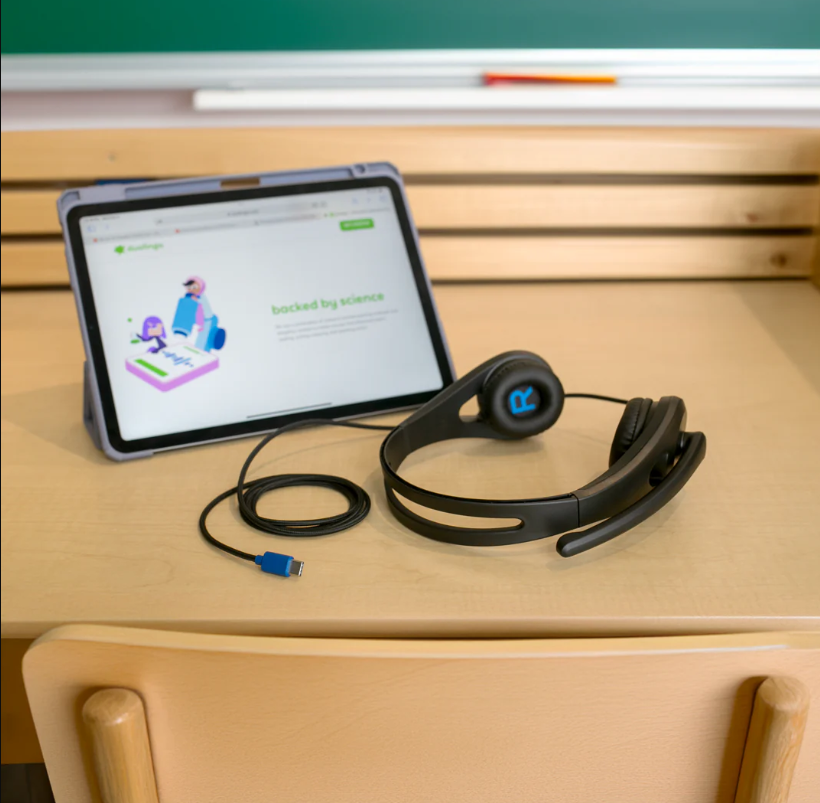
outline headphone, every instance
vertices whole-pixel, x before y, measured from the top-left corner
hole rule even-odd
[[[439,541],[469,546],[491,546],[515,544],[562,534],[555,547],[562,557],[571,557],[603,543],[642,523],[671,500],[689,480],[706,454],[706,438],[702,432],[686,432],[686,410],[683,400],[672,395],[656,401],[646,398],[622,400],[588,394],[565,394],[561,383],[544,359],[527,351],[511,351],[490,359],[441,392],[389,433],[382,445],[380,455],[387,499],[392,513],[403,524],[420,535]],[[401,478],[397,471],[408,454],[438,441],[459,438],[523,439],[548,430],[560,417],[566,396],[583,396],[625,403],[625,409],[614,435],[607,470],[591,482],[574,492],[537,499],[485,500],[444,495],[418,487]],[[396,495],[427,508],[468,517],[519,519],[519,525],[483,529],[453,526],[436,522],[411,511]],[[478,395],[479,415],[462,419],[459,409],[473,397]]]

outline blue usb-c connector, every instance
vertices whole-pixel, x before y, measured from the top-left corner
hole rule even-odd
[[[304,565],[303,561],[296,560],[291,556],[270,552],[266,552],[262,555],[255,556],[255,563],[260,566],[261,570],[264,572],[284,577],[294,576],[301,576]]]

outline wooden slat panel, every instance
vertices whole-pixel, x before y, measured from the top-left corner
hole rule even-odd
[[[817,225],[820,214],[820,186],[813,186],[415,186],[407,187],[416,225],[423,228],[627,227],[809,227]]]
[[[436,280],[530,279],[727,278],[788,276],[804,276],[810,274],[810,261],[816,237],[780,237],[451,237],[430,237],[422,239],[422,248],[430,276]]]
[[[68,274],[66,264],[64,247],[61,241],[53,242],[4,241],[0,246],[0,283],[4,287],[55,285],[68,285]]]
[[[515,279],[679,278],[807,276],[811,274],[811,261],[817,238],[801,236],[720,237],[508,237],[432,236],[422,238],[422,248],[431,278],[436,280]],[[2,243],[2,285],[7,287],[68,284],[62,242],[7,242]]]
[[[3,234],[45,234],[60,233],[60,226],[56,208],[56,202],[60,192],[56,190],[3,190],[0,194],[0,229]]]
[[[422,228],[482,228],[662,226],[677,227],[816,227],[820,218],[820,186],[422,186],[407,187],[416,224]],[[2,234],[60,234],[60,228],[55,205],[59,190],[11,190],[2,192]]]
[[[2,133],[2,180],[19,182],[127,177],[159,177],[268,171],[390,159],[406,174],[544,173],[805,174],[820,172],[820,133],[811,130],[567,128],[521,127],[429,127],[185,129],[124,129],[6,132]]]
[[[813,265],[813,270],[812,277],[814,282],[820,287],[820,235],[817,239],[817,245],[815,249]],[[818,210],[818,214],[820,214],[820,207]]]

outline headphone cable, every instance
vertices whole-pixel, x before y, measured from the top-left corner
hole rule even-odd
[[[265,436],[248,455],[239,474],[237,485],[220,494],[207,504],[200,515],[199,528],[202,537],[210,544],[231,555],[260,565],[264,571],[277,574],[284,572],[266,570],[265,556],[278,554],[270,553],[259,556],[232,547],[215,538],[207,528],[207,517],[216,506],[232,496],[236,496],[241,517],[253,528],[268,534],[295,537],[313,537],[337,533],[355,526],[367,516],[371,507],[370,497],[362,487],[345,478],[332,475],[307,473],[273,475],[246,482],[246,477],[252,463],[261,450],[277,436],[296,429],[324,425],[370,430],[391,431],[395,426],[376,425],[330,419],[314,418],[287,424]],[[338,492],[348,500],[348,510],[343,513],[318,519],[292,520],[268,518],[257,513],[257,505],[263,495],[277,489],[297,486],[323,487]],[[283,575],[301,574],[302,563],[289,556],[278,556],[292,561],[286,567],[270,561],[271,565],[288,572]]]
[[[564,398],[582,398],[591,399],[615,403],[624,405],[628,404],[628,400],[615,397],[597,394],[585,393],[567,393]]]
[[[365,430],[390,431],[396,427],[389,425],[377,425],[332,419],[314,418],[285,424],[264,437],[249,454],[240,470],[237,485],[218,495],[205,506],[199,518],[199,529],[204,540],[213,546],[235,557],[258,564],[266,572],[282,576],[301,575],[304,564],[290,556],[269,552],[257,555],[237,549],[219,540],[207,528],[207,518],[214,508],[227,499],[235,495],[242,519],[253,528],[267,534],[292,537],[316,537],[338,533],[355,526],[366,518],[371,508],[371,498],[362,487],[345,478],[326,474],[305,473],[272,475],[248,481],[246,479],[250,466],[259,453],[276,437],[290,431],[315,426],[334,426]],[[321,487],[340,493],[348,501],[348,509],[343,513],[315,519],[292,520],[263,517],[256,510],[262,496],[277,489],[304,486]],[[598,394],[568,393],[564,398],[585,398],[627,405],[627,400]]]

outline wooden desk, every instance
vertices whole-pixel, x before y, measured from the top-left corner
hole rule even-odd
[[[443,285],[435,290],[459,374],[506,348],[528,348],[548,359],[568,389],[626,396],[679,394],[688,402],[690,427],[708,433],[710,454],[692,481],[673,503],[638,529],[591,553],[568,561],[556,556],[553,539],[513,547],[479,550],[433,543],[403,529],[386,512],[377,462],[380,435],[320,429],[284,437],[270,447],[255,472],[315,471],[339,473],[365,485],[375,506],[366,523],[344,534],[303,542],[265,537],[247,528],[227,504],[213,516],[214,531],[247,550],[283,549],[306,561],[304,577],[288,581],[266,575],[203,544],[196,523],[203,504],[233,483],[253,440],[183,450],[125,464],[112,463],[94,449],[81,424],[81,346],[71,294],[65,291],[17,292],[2,295],[2,636],[28,639],[64,622],[116,623],[223,633],[367,636],[532,636],[691,633],[820,628],[820,293],[806,281],[760,282]],[[407,472],[415,481],[452,493],[530,497],[578,487],[603,469],[620,408],[576,399],[552,431],[531,441],[504,444],[473,441],[433,446],[416,456]],[[338,509],[339,501],[330,492],[301,490],[269,498],[265,506],[286,516]]]

